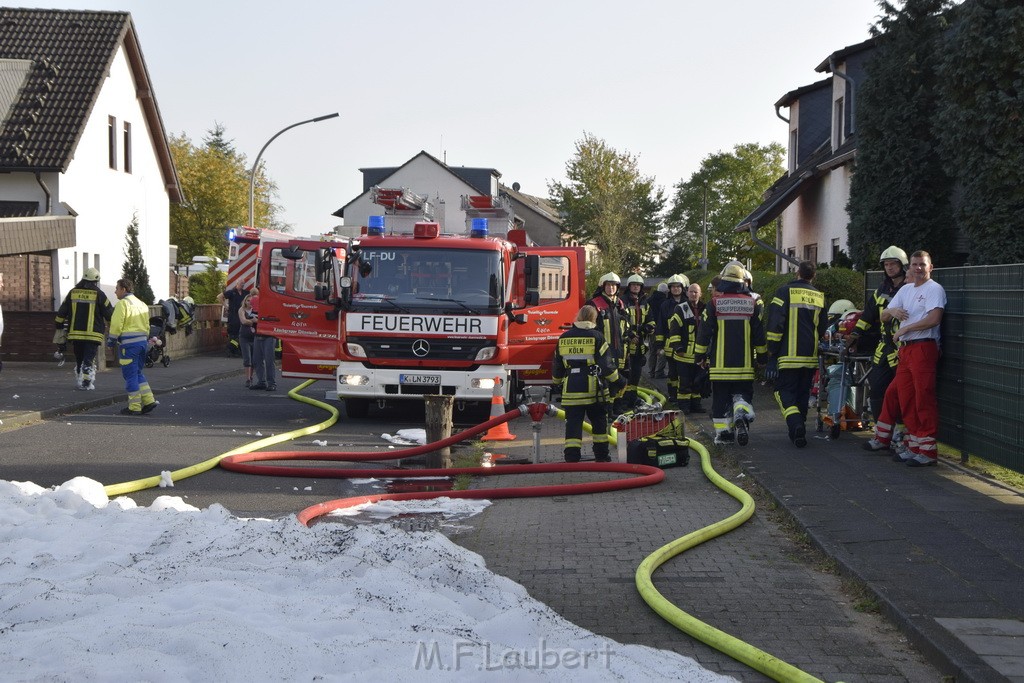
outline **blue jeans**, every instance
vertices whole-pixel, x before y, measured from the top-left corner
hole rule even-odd
[[[253,351],[253,363],[257,384],[276,385],[275,366],[275,351],[276,341],[274,337],[256,334],[254,342]]]

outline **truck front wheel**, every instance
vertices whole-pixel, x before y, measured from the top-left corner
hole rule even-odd
[[[370,409],[370,403],[369,399],[351,398],[344,399],[346,413],[349,418],[359,419],[367,417]]]

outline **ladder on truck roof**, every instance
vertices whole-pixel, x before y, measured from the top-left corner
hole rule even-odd
[[[462,195],[460,208],[465,212],[468,231],[474,218],[488,218],[488,229],[490,233],[499,236],[507,236],[510,230],[514,229],[515,213],[510,200],[505,196],[494,197],[489,195]]]
[[[420,195],[412,192],[406,188],[382,188],[374,185],[371,190],[371,197],[373,202],[386,208],[389,213],[408,212],[418,212],[423,214],[425,219],[433,216],[432,206],[425,195]]]

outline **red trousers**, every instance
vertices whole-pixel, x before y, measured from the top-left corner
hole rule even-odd
[[[899,351],[899,360],[893,384],[897,393],[899,407],[907,432],[911,452],[933,458],[937,458],[936,437],[938,426],[938,410],[935,392],[936,378],[936,367],[939,357],[939,346],[933,340],[903,345]],[[889,398],[887,391],[886,402]]]

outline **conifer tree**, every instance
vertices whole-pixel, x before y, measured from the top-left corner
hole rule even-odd
[[[148,305],[154,304],[154,296],[150,284],[148,272],[145,265],[139,240],[139,222],[136,214],[127,228],[125,252],[126,259],[122,267],[121,277],[131,279],[134,284],[134,295]]]

